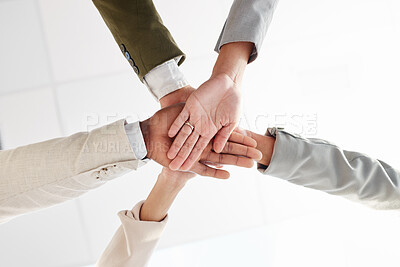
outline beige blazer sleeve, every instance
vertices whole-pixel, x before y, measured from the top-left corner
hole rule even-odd
[[[267,167],[259,164],[258,168],[262,173],[286,180],[292,183],[306,187],[326,192],[327,193],[344,197],[376,209],[400,209],[400,172],[393,167],[386,163],[359,152],[347,151],[328,141],[314,138],[305,138],[298,135],[284,131],[284,129],[270,128],[267,134],[276,137],[275,145],[270,165]]]
[[[142,201],[135,206],[131,211],[120,211],[118,214],[122,224],[118,229],[111,241],[101,256],[96,265],[96,267],[141,267],[146,266],[162,234],[168,220],[167,216],[162,222],[156,222],[140,221],[139,217],[141,208],[144,201]]]
[[[48,207],[77,197],[105,183],[109,180],[135,169],[143,162],[136,159],[125,131],[123,119],[116,122],[89,132],[81,132],[68,137],[55,139],[43,142],[20,147],[10,150],[0,151],[0,223],[18,215]]]

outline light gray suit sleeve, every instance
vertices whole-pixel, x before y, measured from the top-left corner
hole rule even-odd
[[[221,47],[225,44],[238,41],[251,42],[255,44],[249,59],[249,63],[255,60],[260,49],[273,15],[274,10],[278,1],[279,0],[235,0],[230,10],[230,12],[217,42],[215,49],[216,52],[219,52]]]
[[[400,172],[384,162],[372,158],[366,155],[361,153],[343,150],[337,146],[327,141],[319,139],[306,139],[294,134],[289,133],[280,129],[273,128],[268,130],[269,134],[276,137],[274,150],[270,165],[267,167],[259,164],[258,168],[262,173],[286,180],[292,183],[306,187],[323,191],[330,194],[342,196],[351,200],[356,201],[376,209],[400,209]]]

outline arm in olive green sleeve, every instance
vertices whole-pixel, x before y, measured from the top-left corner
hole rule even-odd
[[[179,59],[179,66],[186,57],[179,48],[168,30],[164,25],[152,1],[150,0],[93,0],[94,3],[124,55],[135,72],[139,77],[142,82],[146,74],[155,67],[171,59]]]

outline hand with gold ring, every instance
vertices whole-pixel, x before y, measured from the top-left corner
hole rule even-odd
[[[261,152],[256,149],[257,144],[255,140],[240,133],[233,132],[220,154],[212,150],[212,142],[208,143],[206,147],[202,152],[193,165],[188,171],[196,173],[203,176],[208,176],[225,179],[229,177],[229,172],[218,167],[225,165],[232,165],[249,168],[253,166],[255,160],[260,160],[262,156]],[[144,139],[147,151],[147,157],[166,167],[170,166],[171,160],[167,156],[167,152],[173,144],[174,140],[168,136],[168,130],[175,119],[182,110],[184,103],[179,104],[162,109],[156,113],[150,118],[144,121],[140,122],[140,126]],[[182,130],[190,132],[191,130],[190,125],[183,125]]]
[[[191,131],[195,130],[194,129],[194,126],[188,121],[186,121],[185,124],[186,125],[190,127]]]
[[[169,130],[169,137],[175,137],[174,145],[170,149],[168,153],[168,157],[173,160],[169,167],[173,170],[180,170],[184,171],[191,168],[211,140],[213,140],[213,149],[218,153],[222,151],[233,131],[237,126],[239,122],[241,105],[241,95],[240,88],[243,75],[251,54],[254,49],[254,43],[250,42],[234,42],[225,44],[221,47],[218,58],[213,69],[210,79],[205,82],[196,90],[192,92],[186,101],[185,107],[174,122]],[[192,132],[185,124],[188,120],[194,128]]]

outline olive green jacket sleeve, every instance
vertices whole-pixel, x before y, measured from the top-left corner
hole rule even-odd
[[[163,23],[152,1],[153,0],[93,0],[94,3],[104,20],[114,37],[125,57],[142,82],[146,74],[155,67],[171,59],[178,59],[179,66],[186,57],[178,47],[170,33]]]

